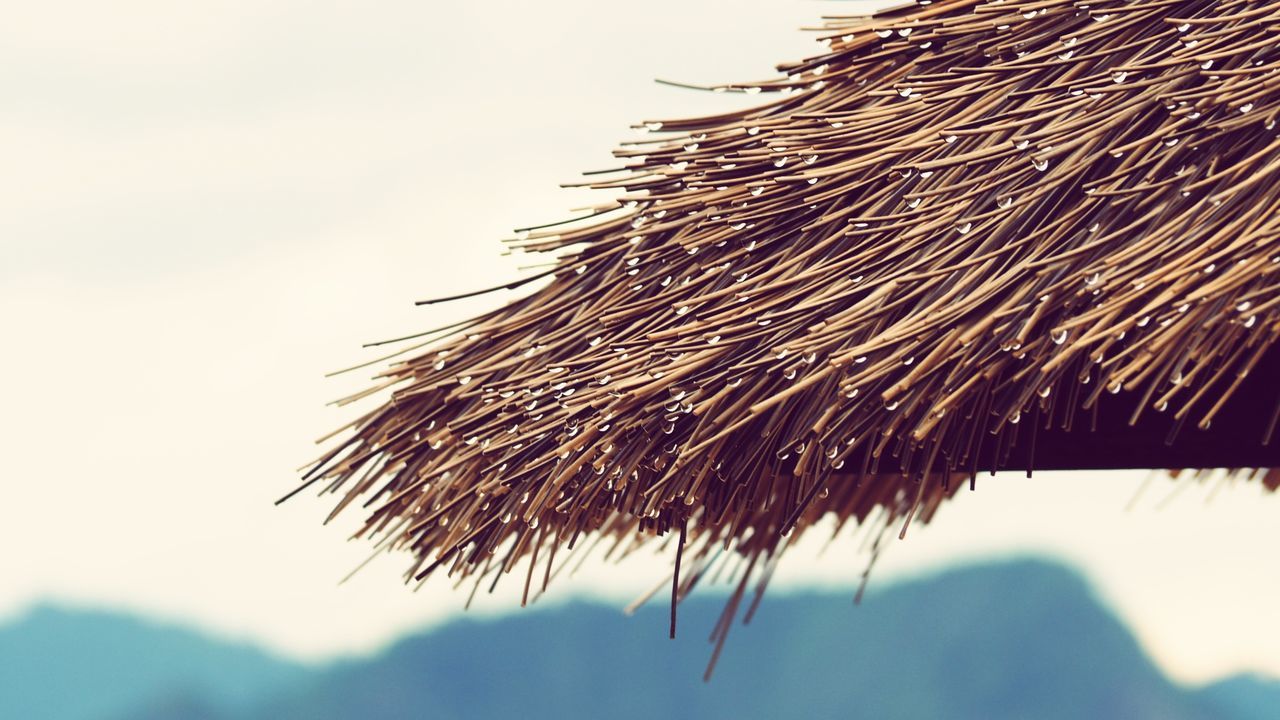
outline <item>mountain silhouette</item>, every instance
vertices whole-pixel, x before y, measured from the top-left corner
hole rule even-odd
[[[95,713],[67,704],[60,713],[11,714],[12,707],[41,708],[30,696],[23,705],[0,705],[0,717],[37,717],[58,720],[373,720],[477,718],[787,718],[791,717],[972,718],[1159,718],[1163,720],[1255,720],[1280,716],[1280,683],[1256,676],[1236,676],[1202,688],[1186,688],[1167,679],[1077,573],[1056,563],[1027,559],[967,567],[874,589],[856,609],[849,593],[772,592],[748,627],[735,626],[711,683],[701,681],[711,648],[706,639],[722,609],[724,597],[708,592],[681,605],[678,639],[667,640],[668,609],[658,601],[627,618],[614,607],[579,600],[487,619],[462,618],[404,639],[373,658],[341,661],[314,670],[291,665],[261,655],[234,657],[247,649],[209,643],[202,656],[236,664],[259,663],[255,684],[228,667],[200,666],[207,676],[195,683],[173,658],[174,641],[135,621],[40,611],[18,623],[61,621],[82,627],[115,622],[123,657],[157,652],[170,658],[171,669],[146,694],[133,687],[134,705]],[[44,665],[66,693],[102,695],[103,679],[84,657]],[[7,634],[0,628],[0,668],[13,668]]]
[[[212,718],[248,711],[270,695],[283,692],[309,677],[308,669],[273,657],[253,646],[216,640],[203,633],[111,612],[40,605],[0,628],[0,718],[31,720],[97,720],[129,716],[134,709],[162,694],[172,696],[182,692],[208,706]],[[196,714],[180,715],[196,720]]]

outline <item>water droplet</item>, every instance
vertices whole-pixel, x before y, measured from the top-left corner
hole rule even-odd
[[[1251,315],[1244,323],[1244,328],[1252,328],[1256,323],[1257,319],[1257,315]]]
[[[964,222],[956,225],[955,227],[956,231],[963,235],[968,233],[972,227],[972,223],[968,222]]]
[[[1035,169],[1042,172],[1048,169],[1049,163],[1048,159],[1038,159],[1032,158],[1032,164]]]
[[[644,124],[646,129],[652,132],[655,132],[661,130],[663,126],[663,122],[646,122]]]
[[[895,410],[899,406],[899,402],[895,400],[891,401],[885,401],[885,409],[891,411]]]
[[[1051,338],[1053,343],[1059,345],[1063,344],[1066,340],[1069,334],[1067,330],[1063,329],[1051,333]]]
[[[752,196],[758,196],[762,194],[764,190],[764,186],[756,186],[749,191]]]
[[[1038,396],[1042,398],[1047,398],[1051,393],[1051,386],[1046,386],[1037,391]]]
[[[890,29],[878,29],[874,31],[876,35],[881,38],[886,38],[890,37],[894,32]]]
[[[1191,25],[1188,23],[1182,23],[1177,26],[1177,31],[1180,33],[1185,33],[1190,29]]]
[[[1012,206],[1014,202],[1014,198],[1011,196],[1005,196],[997,199],[997,207],[1001,209],[1006,209]]]
[[[944,137],[944,141],[949,144],[954,143],[958,139],[956,135],[948,135]]]
[[[457,380],[460,385],[466,385],[470,383],[473,378],[469,375],[458,376]]]
[[[1122,383],[1117,381],[1111,384],[1106,390],[1111,394],[1118,394],[1123,388]]]
[[[908,207],[913,209],[918,207],[921,203],[922,199],[918,197],[911,199],[908,203]]]
[[[752,136],[756,135],[760,132],[760,128],[756,126],[752,126],[745,129],[747,134]]]
[[[1245,103],[1238,108],[1241,113],[1248,113],[1253,109],[1254,105],[1253,103]]]

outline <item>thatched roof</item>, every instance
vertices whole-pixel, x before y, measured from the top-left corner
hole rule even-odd
[[[372,508],[365,534],[412,553],[414,579],[435,571],[494,581],[521,561],[526,586],[540,587],[571,546],[601,535],[627,546],[655,536],[678,537],[685,565],[674,594],[686,593],[725,545],[746,558],[739,588],[768,574],[783,545],[824,516],[900,526],[924,518],[979,469],[1280,466],[1271,439],[1280,407],[1275,339],[1280,328],[1280,144],[1279,3],[1251,1],[1087,2],[938,0],[863,18],[828,19],[821,55],[783,67],[778,79],[714,89],[766,94],[759,108],[712,117],[648,123],[653,138],[620,149],[625,167],[590,179],[620,197],[591,216],[521,234],[512,246],[560,258],[547,283],[506,306],[437,335],[392,364],[379,385],[392,399],[353,423],[306,479]]]

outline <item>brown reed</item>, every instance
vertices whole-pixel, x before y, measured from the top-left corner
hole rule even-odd
[[[353,422],[303,480],[341,496],[335,513],[360,499],[370,513],[361,534],[412,554],[411,580],[438,573],[490,584],[525,561],[525,598],[555,574],[557,552],[602,537],[621,555],[655,537],[676,538],[673,608],[722,557],[741,557],[736,592],[714,634],[718,652],[750,581],[761,592],[785,546],[824,517],[880,529],[926,519],[977,470],[1033,463],[1037,431],[1062,433],[1115,394],[1132,401],[1116,412],[1129,426],[1148,421],[1192,433],[1223,415],[1280,331],[1280,141],[1275,126],[1280,107],[1280,2],[939,0],[863,17],[828,17],[820,55],[782,67],[778,79],[710,89],[771,95],[762,106],[712,117],[645,123],[653,136],[617,151],[626,164],[587,183],[620,196],[584,218],[522,232],[512,247],[556,256],[553,270],[506,286],[551,280],[506,306],[433,335],[408,359],[395,360],[369,392],[390,391],[389,401]],[[1269,438],[1280,403],[1267,396],[1270,417],[1245,417],[1253,445]]]

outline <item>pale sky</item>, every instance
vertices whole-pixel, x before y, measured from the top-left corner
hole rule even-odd
[[[271,504],[297,481],[294,469],[317,454],[311,441],[353,416],[324,404],[363,384],[363,375],[326,380],[324,373],[374,357],[360,344],[438,325],[503,297],[422,309],[411,301],[489,286],[513,278],[522,260],[499,255],[512,227],[550,221],[595,198],[556,188],[586,170],[611,166],[610,151],[640,120],[715,111],[742,99],[659,87],[653,77],[702,82],[766,78],[775,62],[798,58],[818,47],[796,28],[860,5],[806,0],[653,0],[638,6],[591,2],[378,3],[241,0],[200,3],[78,1],[18,4],[0,30],[0,299],[3,495],[0,507],[0,617],[43,598],[141,611],[257,642],[302,659],[371,651],[406,631],[459,612],[464,598],[440,582],[415,595],[398,583],[407,558],[384,557],[342,587],[336,582],[367,555],[368,546],[344,541],[356,517],[322,528],[329,503],[305,495],[279,509]],[[1280,575],[1273,550],[1280,539],[1280,501],[1253,487],[1192,488],[1165,504],[1173,485],[1161,479],[1130,512],[1125,510],[1142,477],[1129,473],[1042,474],[1031,480],[1011,475],[988,480],[888,550],[872,583],[974,559],[1043,552],[1079,566],[1168,673],[1197,683],[1247,668],[1280,676]],[[645,557],[618,567],[595,566],[553,589],[553,597],[601,593],[620,605],[664,576],[665,560]],[[852,583],[865,560],[848,541],[816,558],[815,543],[792,550],[775,587]],[[483,609],[504,612],[517,606],[515,582]]]

